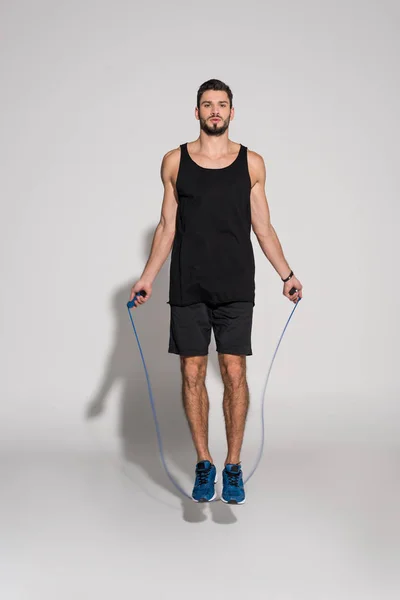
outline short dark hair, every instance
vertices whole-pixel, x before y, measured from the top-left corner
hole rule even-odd
[[[200,109],[200,103],[201,97],[203,93],[209,90],[220,91],[225,91],[228,96],[230,104],[230,108],[232,108],[233,95],[231,90],[228,85],[220,80],[216,79],[210,79],[202,84],[199,88],[197,94],[197,108]]]

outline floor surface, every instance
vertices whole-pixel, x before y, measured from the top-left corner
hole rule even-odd
[[[247,486],[247,500],[244,506],[231,506],[218,501],[208,504],[196,504],[181,497],[171,485],[156,454],[150,458],[152,468],[146,469],[111,451],[73,452],[56,448],[44,450],[29,448],[19,451],[3,448],[0,458],[1,480],[0,548],[1,560],[0,596],[6,600],[38,600],[144,598],[204,599],[209,596],[232,600],[246,597],[276,600],[397,600],[400,596],[400,516],[399,447],[339,446],[266,448],[262,462]],[[190,468],[185,472],[176,472],[180,482],[190,494],[192,482]]]

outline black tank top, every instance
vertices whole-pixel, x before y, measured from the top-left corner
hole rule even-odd
[[[172,248],[170,268],[169,304],[183,306],[201,302],[212,304],[226,303],[234,301],[251,301],[255,305],[255,264],[251,237],[251,220],[250,197],[251,183],[247,160],[247,147],[241,145],[237,158],[227,167],[214,169],[201,167],[189,156],[186,143],[181,145],[181,155],[176,185],[178,198],[175,235]]]

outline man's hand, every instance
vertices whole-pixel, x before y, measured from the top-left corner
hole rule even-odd
[[[293,275],[290,280],[284,283],[283,294],[285,296],[290,300],[296,303],[302,298],[302,285],[300,281]],[[293,287],[296,288],[296,292],[292,295],[289,294],[289,292]]]
[[[146,296],[139,295],[136,299],[134,305],[134,309],[139,305],[143,304],[149,300],[152,294],[152,284],[144,279],[140,279],[132,286],[131,293],[129,301],[132,301],[136,294],[137,294],[142,290],[146,292]]]

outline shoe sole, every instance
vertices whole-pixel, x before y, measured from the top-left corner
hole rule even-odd
[[[221,499],[224,503],[234,505],[243,505],[245,503],[246,499],[245,499],[241,501],[237,501],[232,499],[230,500],[225,500],[221,495]]]
[[[214,494],[211,499],[202,498],[197,500],[198,499],[193,498],[193,496],[192,495],[192,500],[197,503],[205,503],[213,501],[216,497],[216,492],[214,492]],[[217,473],[214,482],[214,486],[216,482],[217,484],[218,479],[218,475]]]

